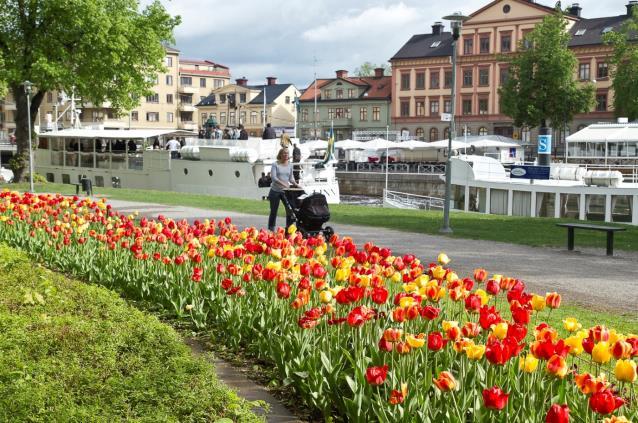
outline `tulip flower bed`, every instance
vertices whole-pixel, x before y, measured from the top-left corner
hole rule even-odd
[[[510,422],[629,421],[638,419],[636,400],[636,361],[638,357],[638,335],[618,333],[601,325],[583,329],[575,319],[566,319],[559,329],[543,322],[562,303],[557,292],[541,296],[526,291],[524,282],[478,269],[468,279],[454,273],[445,254],[440,255],[437,263],[426,264],[411,255],[396,258],[391,251],[368,243],[360,247],[347,237],[303,239],[300,234],[236,228],[230,221],[181,223],[160,217],[153,221],[118,215],[106,203],[59,196],[20,194],[8,191],[0,193],[0,240],[22,249],[47,265],[117,290],[127,297],[147,300],[173,310],[177,316],[190,319],[200,328],[214,327],[218,342],[233,347],[242,346],[258,357],[272,362],[283,380],[311,406],[328,418],[335,415],[350,421],[505,421]]]

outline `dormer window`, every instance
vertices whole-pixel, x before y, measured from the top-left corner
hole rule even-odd
[[[609,32],[613,31],[613,27],[606,27],[602,30],[602,34],[605,34]]]
[[[581,36],[585,34],[586,30],[587,29],[580,29],[576,31],[575,36]]]
[[[430,46],[430,48],[434,48],[438,47],[441,43],[441,41],[437,41],[433,42]]]

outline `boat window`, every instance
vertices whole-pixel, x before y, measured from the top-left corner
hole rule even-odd
[[[547,192],[536,192],[536,217],[548,217],[553,218],[555,215],[555,194]]]
[[[186,168],[183,169],[184,175],[188,175],[188,169]]]
[[[506,215],[507,213],[508,191],[506,190],[494,189],[490,189],[490,214]]]
[[[486,209],[485,210],[486,198],[486,188],[470,187],[469,191],[469,200],[468,209],[469,211],[485,213]]]
[[[62,183],[65,184],[70,184],[70,175],[68,174],[62,174]]]
[[[452,185],[452,208],[459,210],[465,210],[465,185]]]
[[[213,172],[210,168],[208,171],[209,176],[213,177],[211,176],[213,176]]]
[[[560,217],[565,218],[579,219],[580,201],[580,194],[560,194]]]
[[[39,138],[38,149],[48,149],[48,140],[50,140],[46,137],[41,137]]]
[[[104,187],[104,177],[102,176],[95,176],[95,185],[98,187]]]
[[[513,191],[512,206],[512,215],[517,216],[531,216],[531,192],[521,191]]]
[[[52,183],[56,182],[55,181],[55,177],[53,173],[46,173],[46,178],[47,182]]]
[[[638,204],[632,204],[632,196],[626,195],[613,195],[611,201],[612,214],[611,217],[613,222],[626,222],[630,223],[632,220],[632,212],[634,207],[638,206]]]
[[[592,194],[588,194],[585,198],[585,212],[586,220],[604,221],[605,215],[605,195]]]
[[[235,175],[238,179],[240,176],[240,172],[239,171],[235,171]]]

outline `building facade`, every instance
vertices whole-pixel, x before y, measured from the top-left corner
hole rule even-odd
[[[299,102],[299,110],[298,137],[305,139],[327,138],[332,124],[334,127],[335,140],[352,138],[352,131],[385,131],[390,123],[390,110],[392,89],[390,76],[384,76],[383,69],[377,68],[373,77],[349,77],[347,71],[343,70],[336,71],[336,77],[331,79],[319,79],[304,90]],[[315,95],[316,97],[316,115],[315,112]]]
[[[267,84],[261,85],[249,85],[246,78],[236,79],[236,83],[223,86],[214,90],[200,101],[196,106],[198,110],[198,124],[201,129],[211,117],[222,129],[235,127],[242,124],[251,137],[261,137],[266,123],[270,123],[273,127],[286,130],[291,134],[297,118],[297,111],[295,105],[295,100],[300,94],[299,90],[292,84],[277,84],[277,77],[267,77]]]
[[[498,59],[514,52],[519,44],[530,31],[549,14],[554,13],[554,9],[528,0],[495,0],[471,14],[463,26],[457,45],[457,66],[455,122],[457,135],[475,135],[494,134],[507,136],[531,143],[536,141],[536,128],[519,128],[514,126],[512,120],[500,111],[498,90],[508,76],[507,63]],[[448,138],[449,123],[441,120],[441,113],[451,113],[452,43],[451,33],[444,31],[441,22],[432,25],[432,32],[413,36],[391,59],[393,96],[392,105],[392,123],[395,128],[409,131],[416,138],[432,141]],[[602,43],[602,35],[611,30],[617,30],[630,15],[630,10],[637,2],[629,1],[626,12],[618,16],[590,19],[582,18],[579,4],[572,4],[566,17],[571,37],[569,47],[577,57],[579,63],[573,74],[578,81],[595,83],[597,105],[589,112],[575,116],[572,122],[554,123],[554,143],[558,152],[564,151],[564,137],[591,123],[613,120],[611,82],[609,78],[607,61],[612,49]]]
[[[110,129],[145,128],[197,130],[198,125],[196,105],[213,90],[227,85],[230,80],[230,71],[228,67],[209,60],[196,60],[181,58],[179,50],[165,46],[164,71],[156,75],[151,95],[141,98],[139,106],[130,111],[119,114],[107,102],[97,105],[77,100],[77,107],[80,111],[80,121],[83,126],[98,126]],[[51,91],[45,95],[38,114],[33,117],[35,125],[45,130],[53,128],[56,121],[59,127],[71,127],[70,99],[62,93]],[[15,130],[14,116],[15,104],[9,92],[6,98],[0,101],[0,140]]]

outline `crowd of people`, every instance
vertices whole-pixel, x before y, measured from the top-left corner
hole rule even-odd
[[[223,139],[248,140],[248,133],[244,127],[244,126],[240,124],[236,127],[226,127],[223,131],[219,125],[212,127],[200,129],[198,136],[201,139]]]

